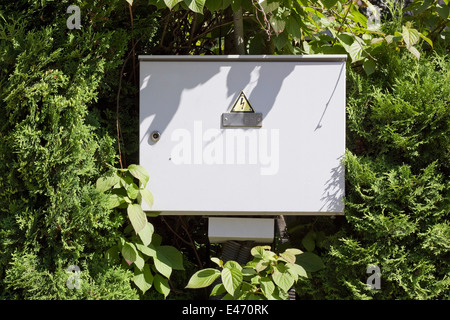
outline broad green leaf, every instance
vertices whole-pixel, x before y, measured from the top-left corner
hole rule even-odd
[[[251,249],[251,255],[257,258],[263,258],[265,250],[270,250],[271,247],[269,246],[256,246]]]
[[[264,270],[269,266],[270,262],[263,259],[259,260],[255,266],[255,270],[258,272],[260,272]]]
[[[286,264],[286,269],[293,277],[295,281],[297,281],[299,276],[307,278],[308,277],[307,274],[306,270],[301,266],[297,264]]]
[[[222,282],[226,290],[230,295],[234,296],[237,290],[241,284],[243,279],[242,271],[236,268],[223,268],[221,276]]]
[[[218,266],[223,267],[223,261],[215,257],[212,257],[211,260],[212,261],[218,265]]]
[[[107,208],[110,209],[118,207],[126,202],[125,198],[123,196],[116,194],[111,194],[109,195],[108,196],[108,201],[106,205]]]
[[[304,253],[297,256],[296,259],[296,264],[297,264],[303,267],[306,271],[310,272],[314,272],[324,268],[324,266],[323,262],[321,258],[315,254],[310,252],[304,252]]]
[[[241,271],[242,269],[242,268],[238,262],[231,260],[229,261],[227,261],[224,266],[225,268],[229,268],[230,269],[235,268]]]
[[[132,183],[128,185],[126,189],[127,190],[127,194],[130,199],[136,199],[139,194],[139,187],[134,183]]]
[[[373,60],[369,59],[365,59],[363,62],[363,68],[366,74],[369,75],[375,72],[376,64]]]
[[[135,244],[138,250],[142,253],[149,257],[155,257],[156,255],[156,251],[153,245],[146,246],[142,244],[137,243]]]
[[[252,277],[256,275],[257,273],[254,268],[251,268],[245,267],[242,269],[242,273],[244,277]]]
[[[289,248],[284,251],[294,255],[298,255],[303,253],[304,252],[300,250],[295,248]]]
[[[219,270],[212,268],[207,268],[197,272],[192,275],[186,287],[184,288],[203,288],[208,286],[212,284],[217,278],[221,276],[221,272]]]
[[[432,40],[425,36],[421,33],[419,33],[419,36],[424,40],[432,47],[433,47],[433,43]]]
[[[140,189],[140,193],[145,202],[151,207],[153,206],[154,199],[152,193],[147,189]]]
[[[419,33],[416,29],[410,28],[407,26],[402,26],[402,34],[401,32],[404,41],[408,49],[417,43],[419,39],[420,38]]]
[[[356,40],[355,38],[355,40],[349,48],[349,53],[353,63],[354,62],[361,60],[362,58],[363,49],[361,43],[360,45],[359,40]]]
[[[275,14],[270,17],[270,24],[276,34],[279,34],[283,32],[285,28],[286,24],[286,20],[284,16],[280,13],[276,13],[278,14]]]
[[[132,279],[133,281],[140,290],[144,293],[149,289],[152,287],[153,281],[153,276],[150,270],[149,264],[145,264],[145,265],[142,270],[137,270],[136,268],[134,276]]]
[[[215,296],[220,295],[226,292],[226,290],[223,284],[221,283],[219,283],[213,288],[210,294],[210,296]]]
[[[105,177],[100,177],[96,182],[96,190],[100,192],[104,192],[110,189],[115,185],[120,182],[120,177],[117,172],[114,172],[114,173]]]
[[[197,13],[203,14],[203,9],[205,4],[205,0],[184,0],[184,2],[188,7],[191,10]]]
[[[134,229],[137,235],[146,225],[148,223],[147,218],[140,205],[138,204],[129,204],[127,208],[127,210],[128,216]]]
[[[224,0],[206,0],[205,3],[205,5],[209,11],[213,12],[222,9],[223,1]]]
[[[294,39],[299,40],[300,40],[302,35],[300,29],[301,29],[300,25],[297,20],[293,15],[290,15],[287,20],[286,25],[286,30]]]
[[[163,275],[167,278],[170,278],[170,276],[172,272],[172,267],[168,264],[166,262],[159,260],[155,255],[154,260],[154,265],[157,271]]]
[[[135,266],[140,270],[142,270],[145,264],[145,261],[140,253],[136,251],[137,255],[136,256],[136,260],[134,262]]]
[[[350,47],[354,41],[354,39],[351,35],[344,33],[340,33],[342,34],[338,34],[337,37],[339,41],[344,48],[349,54],[350,51]]]
[[[119,261],[119,247],[116,245],[107,250],[105,254],[105,258],[109,261]]]
[[[407,48],[418,60],[420,59],[420,55],[421,55],[419,51],[418,51],[416,47],[412,46]]]
[[[164,0],[164,2],[167,6],[170,10],[171,9],[177,4],[183,0]]]
[[[313,251],[315,248],[315,232],[311,231],[310,230],[302,240],[302,244],[308,252],[309,251]]]
[[[147,171],[144,167],[140,165],[133,164],[128,166],[128,169],[131,174],[141,182],[144,187],[145,187],[149,179],[149,175]]]
[[[232,10],[235,12],[239,10],[242,6],[242,0],[232,0],[231,3]]]
[[[296,259],[295,255],[291,254],[293,253],[286,252],[284,252],[280,254],[280,257],[284,259],[286,262],[291,263],[295,263]]]
[[[354,21],[355,22],[360,24],[363,28],[367,28],[367,17],[360,12],[359,11],[357,7],[356,7],[353,3],[349,5],[351,6],[350,10],[350,14],[347,17]]]
[[[154,231],[154,226],[150,223],[148,221],[144,228],[140,231],[139,230],[138,235],[144,245],[144,246],[148,246],[151,242]]]
[[[170,288],[169,284],[168,279],[165,278],[158,274],[154,275],[153,284],[156,290],[159,292],[164,295],[164,298],[165,300],[170,292]]]
[[[264,0],[262,1],[258,1],[259,4],[262,8],[266,14],[275,11],[280,5],[280,1],[278,0]]]
[[[175,248],[171,246],[160,246],[155,248],[157,256],[153,257],[155,266],[158,271],[163,275],[170,279],[172,269],[179,270],[184,270],[181,253]]]
[[[337,0],[322,0],[322,2],[327,9],[329,9],[335,5],[337,5],[335,4],[339,1]]]
[[[136,261],[137,257],[137,252],[135,246],[131,243],[126,242],[122,247],[121,252],[124,258],[128,264],[129,265]]]
[[[275,268],[272,277],[273,280],[276,285],[285,292],[289,291],[289,289],[293,286],[294,282],[294,279],[291,274],[287,271],[285,266],[281,264],[278,264]]]
[[[161,260],[170,265],[173,269],[178,270],[184,270],[183,263],[183,258],[181,252],[176,249],[175,247],[171,246],[160,246],[156,248],[156,255],[157,259]]]
[[[446,4],[436,4],[436,10],[441,18],[445,20],[445,19],[449,18],[450,13],[450,9],[448,5]]]
[[[271,298],[273,293],[275,290],[275,285],[272,280],[268,277],[263,277],[260,282],[261,284],[261,289],[264,295],[269,299]]]

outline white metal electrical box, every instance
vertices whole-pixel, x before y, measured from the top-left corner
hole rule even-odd
[[[143,206],[144,210],[179,215],[324,215],[343,214],[344,178],[343,160],[345,148],[345,85],[346,55],[270,56],[251,56],[140,56],[140,163],[150,174],[148,188],[154,195],[153,207]]]

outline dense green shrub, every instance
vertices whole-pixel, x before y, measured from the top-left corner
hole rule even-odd
[[[1,7],[0,44],[0,108],[3,118],[0,129],[0,298],[54,299],[81,298],[138,298],[137,291],[129,285],[132,272],[106,264],[102,258],[107,249],[117,243],[124,217],[116,211],[105,210],[106,196],[96,191],[95,180],[111,166],[117,164],[116,140],[103,128],[99,110],[93,110],[92,105],[116,93],[119,76],[117,71],[122,63],[130,38],[125,29],[118,28],[105,18],[114,9],[126,8],[125,3],[117,1],[108,8],[86,21],[82,30],[69,30],[66,26],[68,1],[52,2],[43,5],[23,2]],[[79,266],[80,290],[70,290],[65,282],[74,274],[65,271],[71,265]],[[99,4],[93,3],[91,8],[87,5],[82,8],[87,12]]]
[[[450,60],[448,56],[435,54],[417,61],[410,56],[393,54],[387,50],[381,71],[370,78],[348,69],[348,85],[347,100],[348,122],[346,165],[346,201],[345,220],[337,218],[334,229],[327,227],[328,237],[322,242],[326,269],[320,272],[312,282],[298,288],[300,296],[312,298],[345,299],[450,299],[450,182],[448,178],[450,173]],[[381,289],[369,289],[366,282],[371,274],[366,272],[370,265],[379,266],[381,273]]]

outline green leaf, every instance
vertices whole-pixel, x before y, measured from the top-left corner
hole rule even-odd
[[[376,64],[373,60],[369,59],[365,59],[363,62],[363,68],[366,74],[368,75],[372,74],[375,70],[376,66]]]
[[[145,261],[142,256],[138,251],[136,251],[137,255],[136,256],[136,260],[134,262],[135,266],[140,270],[142,270],[145,264]]]
[[[127,194],[130,199],[136,199],[139,194],[140,191],[138,186],[134,183],[132,183],[128,185],[126,189],[127,190]]]
[[[298,255],[303,253],[304,252],[300,250],[295,248],[289,248],[284,251],[294,255]]]
[[[329,9],[335,5],[337,5],[335,4],[339,1],[337,0],[322,0],[322,2],[327,9]]]
[[[311,252],[304,252],[304,253],[297,256],[296,259],[296,264],[297,264],[303,267],[306,271],[310,272],[314,272],[324,268],[324,266],[323,262],[321,258],[315,254]]]
[[[164,0],[164,2],[169,9],[171,9],[177,4],[183,0]]]
[[[121,179],[117,172],[115,172],[111,175],[109,175],[105,177],[100,177],[96,182],[96,190],[100,192],[104,192],[108,190],[118,183],[119,183]]]
[[[154,246],[150,244],[149,246],[146,246],[142,244],[136,243],[136,246],[139,251],[147,256],[151,257],[155,257],[156,255],[156,251]]]
[[[273,15],[270,17],[270,24],[277,35],[283,32],[285,28],[286,24],[286,20],[283,16],[282,13],[278,13]]]
[[[160,246],[155,248],[157,254],[153,257],[155,266],[158,271],[159,272],[168,278],[171,276],[172,269],[179,270],[184,270],[183,264],[182,257],[181,253],[175,248],[171,246]]]
[[[256,246],[251,249],[251,255],[255,257],[256,258],[263,258],[265,253],[265,250],[270,250],[271,247],[269,246]]]
[[[131,243],[126,242],[122,247],[121,251],[122,255],[128,264],[129,265],[136,261],[137,257],[137,252],[135,246]]]
[[[145,265],[142,270],[135,270],[135,272],[134,276],[132,280],[140,290],[144,293],[149,289],[152,287],[153,281],[153,276],[150,270],[149,264],[145,264]]]
[[[229,268],[230,269],[235,268],[241,271],[242,271],[242,268],[238,262],[231,260],[229,261],[227,261],[224,266],[225,268]]]
[[[315,248],[315,232],[311,231],[310,230],[302,240],[302,244],[308,252],[309,251],[313,251]]]
[[[355,22],[360,24],[363,28],[367,28],[367,17],[360,12],[359,11],[357,7],[352,3],[351,5],[350,3],[350,13],[347,17],[354,21]]]
[[[203,288],[208,286],[212,284],[217,278],[221,276],[221,272],[219,270],[212,268],[207,268],[197,272],[192,275],[186,287],[184,288]]]
[[[197,13],[203,14],[203,9],[205,4],[205,0],[184,0],[184,2],[188,7],[191,10]]]
[[[140,231],[139,230],[138,235],[144,245],[144,246],[148,246],[151,242],[154,231],[154,227],[151,223],[147,222],[146,226]]]
[[[280,254],[280,258],[281,256],[286,262],[291,263],[295,263],[296,259],[295,255],[291,254],[293,253],[286,252],[284,252]]]
[[[294,283],[294,279],[290,273],[289,273],[284,265],[280,264],[278,264],[275,268],[272,277],[273,280],[276,285],[285,292],[288,292],[291,287],[292,287]]]
[[[128,169],[131,174],[141,182],[144,187],[145,187],[149,179],[149,175],[147,171],[144,167],[140,165],[133,164],[128,166]]]
[[[363,51],[362,44],[359,43],[360,40],[355,39],[355,40],[349,48],[349,51],[348,51],[352,60],[353,63],[362,59],[362,55]]]
[[[286,30],[294,39],[299,40],[300,40],[302,35],[300,29],[301,29],[300,25],[297,20],[293,15],[290,15],[287,20],[286,25]]]
[[[241,284],[243,280],[243,276],[241,271],[237,268],[224,268],[221,275],[222,283],[223,283],[226,290],[230,295],[234,296],[237,290]]]
[[[140,205],[138,204],[129,204],[127,208],[127,210],[128,216],[134,229],[137,235],[146,225],[148,223],[147,218]]]
[[[418,60],[420,59],[420,55],[421,55],[419,51],[413,46],[407,48]]]
[[[154,275],[153,284],[156,290],[159,292],[164,295],[164,298],[165,300],[170,292],[170,288],[169,284],[168,279],[165,278],[158,274]]]
[[[419,36],[424,40],[432,47],[433,47],[433,43],[432,40],[425,36],[421,33],[419,33]]]
[[[288,272],[292,275],[295,281],[297,281],[299,276],[303,277],[308,278],[306,270],[301,266],[297,264],[286,264],[286,268]]]
[[[261,289],[264,295],[265,296],[269,299],[273,298],[272,297],[272,295],[275,290],[275,285],[272,280],[268,277],[262,277],[260,282],[261,284]]]
[[[126,202],[125,198],[123,196],[116,194],[111,194],[109,195],[108,196],[108,201],[106,205],[107,208],[110,209],[118,207]]]
[[[231,5],[233,12],[234,12],[238,11],[242,6],[242,0],[233,0],[231,1]]]
[[[280,1],[276,0],[262,0],[264,1],[259,1],[259,3],[266,14],[274,11],[279,8],[280,4]]]
[[[213,288],[210,294],[210,296],[215,296],[220,295],[226,292],[226,290],[223,284],[221,283],[219,283]]]
[[[404,25],[403,27],[402,25],[402,34],[401,32],[404,41],[408,49],[418,42],[419,38],[420,38],[419,33],[416,29],[410,28],[409,27]]]
[[[450,10],[449,6],[445,4],[436,4],[436,10],[441,18],[445,20],[445,19],[449,18]]]
[[[151,207],[153,206],[154,199],[152,193],[147,189],[140,189],[140,193],[145,202]]]
[[[223,261],[215,257],[213,257],[212,256],[211,261],[217,264],[218,266],[223,267]]]

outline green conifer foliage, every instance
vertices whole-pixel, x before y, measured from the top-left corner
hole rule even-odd
[[[105,209],[106,197],[95,190],[95,180],[117,161],[116,142],[100,125],[101,120],[91,107],[101,95],[112,94],[111,83],[104,79],[114,71],[118,82],[117,66],[122,63],[129,37],[123,29],[114,30],[102,29],[94,23],[84,25],[84,30],[68,30],[65,25],[67,17],[65,3],[54,3],[33,7],[30,3],[27,11],[14,11],[12,3],[9,14],[2,18],[0,32],[0,108],[2,119],[0,123],[0,297],[8,299],[64,299],[81,298],[85,299],[138,298],[136,291],[130,284],[132,273],[124,269],[109,265],[103,259],[104,252],[117,243],[124,217],[116,211]],[[79,286],[74,287],[66,282],[78,279]],[[45,27],[40,26],[39,14],[47,22]],[[70,266],[76,266],[77,270],[70,270]]]

